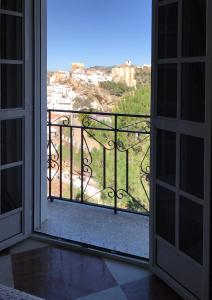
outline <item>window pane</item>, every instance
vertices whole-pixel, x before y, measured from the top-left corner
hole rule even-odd
[[[164,65],[159,65],[158,68],[158,84],[157,107],[157,111],[158,115],[163,116],[176,118],[177,108],[177,64],[166,64]]]
[[[21,12],[22,10],[22,4],[23,0],[1,0],[0,3],[0,5],[1,9],[14,11]]]
[[[10,120],[2,121],[1,124],[1,164],[7,164],[20,161],[22,160],[22,122],[21,118],[16,120]]]
[[[177,48],[178,42],[177,44],[178,34],[178,5],[179,4],[175,3],[174,4],[170,4],[159,8],[158,25],[158,57],[161,58],[166,58],[177,57]]]
[[[168,131],[158,130],[157,133],[157,179],[159,179],[170,184],[175,185],[176,171],[176,134]]]
[[[21,65],[10,65],[3,64],[0,66],[1,74],[0,72],[1,76],[0,75],[1,81],[1,109],[22,107],[23,95],[23,84],[22,86],[23,78],[23,73],[22,75],[23,66]]]
[[[175,244],[175,194],[172,192],[160,186],[157,186],[156,191],[156,231],[158,235],[162,237],[169,242],[173,244]]]
[[[18,208],[22,206],[22,167],[20,166],[9,169],[1,171],[1,212],[2,214]]]
[[[181,148],[180,171],[180,186],[182,190],[196,196],[200,198],[204,198],[204,140],[200,138],[185,135],[181,135]]]
[[[181,113],[182,119],[197,122],[204,122],[205,118],[205,63],[183,63],[182,66],[182,86],[181,109]]]
[[[190,56],[204,56],[206,53],[206,0],[183,0],[183,37],[182,48],[183,56],[189,57]]]
[[[180,199],[180,235],[179,239],[180,243],[180,249],[188,255],[200,263],[202,263],[203,257],[203,209],[201,205],[197,204],[190,200],[182,197]]]
[[[0,59],[21,60],[22,58],[22,18],[9,15],[0,14]]]

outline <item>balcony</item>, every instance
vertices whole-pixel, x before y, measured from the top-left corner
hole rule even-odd
[[[48,168],[47,172],[48,186],[48,199],[47,220],[42,224],[41,232],[62,238],[130,255],[148,258],[149,254],[149,164],[150,138],[150,117],[145,115],[132,115],[109,113],[48,110],[48,122],[47,126],[48,134]]]

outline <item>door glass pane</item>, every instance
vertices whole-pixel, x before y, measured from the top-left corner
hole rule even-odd
[[[159,8],[158,23],[158,57],[161,58],[166,58],[177,57],[178,33],[178,5],[179,4],[175,3],[174,4],[170,4]]]
[[[204,140],[200,138],[185,135],[181,135],[181,147],[180,170],[180,188],[184,191],[203,199],[204,197]]]
[[[157,102],[157,111],[158,115],[163,116],[176,118],[177,108],[177,64],[165,64],[163,65],[159,65],[158,68],[158,84],[157,91],[158,89]]]
[[[1,171],[1,212],[2,214],[18,208],[22,206],[22,166],[18,166],[20,167],[16,167]]]
[[[158,235],[162,237],[169,242],[173,244],[175,243],[175,193],[168,190],[158,185],[156,189],[156,231]]]
[[[194,56],[204,56],[206,53],[206,0],[183,0],[183,33],[182,50],[183,56],[187,57]]]
[[[0,7],[1,9],[14,11],[21,12],[22,10],[22,4],[23,0],[1,0],[0,3]]]
[[[181,115],[182,119],[191,121],[196,122],[205,122],[205,63],[183,63],[182,66],[182,86],[181,109]]]
[[[22,60],[22,19],[23,18],[14,16],[8,15],[0,14],[0,59],[18,60]]]
[[[0,65],[1,91],[1,109],[22,107],[23,95],[23,88],[22,84],[23,78],[23,66],[21,65],[1,64],[3,65]]]
[[[157,133],[157,148],[156,152],[157,158],[157,179],[159,179],[170,184],[175,185],[176,171],[176,134],[168,131],[158,130]]]
[[[202,263],[203,257],[203,210],[202,206],[188,199],[181,197],[180,200],[180,234],[179,239],[180,245],[180,249],[188,255],[197,261],[197,262]]]
[[[23,144],[22,137],[22,122],[21,118],[16,120],[6,120],[1,122],[1,164],[7,164],[15,162],[18,162],[22,160],[22,142]]]

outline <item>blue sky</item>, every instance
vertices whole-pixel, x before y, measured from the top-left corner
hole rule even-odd
[[[48,0],[48,70],[69,70],[72,62],[84,62],[87,67],[95,65],[102,65],[109,66],[119,64],[130,58],[136,64],[149,64],[151,60],[151,0],[52,0]]]

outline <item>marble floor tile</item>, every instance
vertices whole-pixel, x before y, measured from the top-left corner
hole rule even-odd
[[[114,260],[104,259],[105,262],[112,275],[113,275],[116,280],[120,285],[140,279],[144,278],[151,275],[151,272],[147,269],[142,268],[126,263],[119,262]]]
[[[13,275],[12,266],[11,256],[10,255],[6,255],[4,256],[0,256],[0,284],[4,285],[8,287],[14,287]]]
[[[126,284],[121,286],[123,291],[129,300],[184,300],[180,297],[170,288],[159,279],[155,276],[153,275],[148,277]]]
[[[177,294],[147,269],[142,268],[126,263],[104,258],[102,258],[65,248],[66,247],[53,246],[43,243],[33,241],[29,239],[6,251],[1,252],[0,259],[0,283],[5,285],[38,297],[49,300],[182,300]]]
[[[128,300],[127,298],[120,287],[115,287],[110,289],[109,289],[93,294],[80,298],[76,299],[79,300]]]
[[[97,257],[83,254],[68,250],[64,248],[54,247],[46,247],[12,255],[14,282],[15,288],[40,297],[53,300],[69,300],[74,299],[98,292],[116,286],[117,284],[103,260]]]
[[[30,239],[26,239],[28,240],[23,241],[12,247],[11,246],[10,253],[10,254],[14,254],[23,252],[27,251],[44,247],[48,247],[48,244],[38,241]]]

